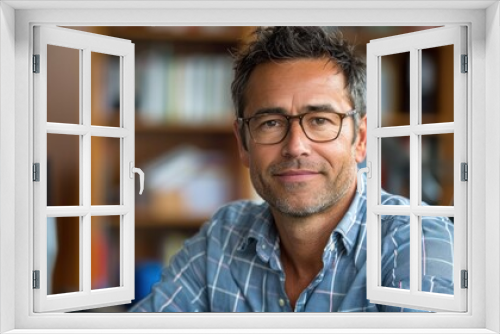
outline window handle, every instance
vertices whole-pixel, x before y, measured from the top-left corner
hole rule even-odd
[[[139,168],[134,167],[134,163],[131,161],[129,164],[129,175],[131,179],[134,179],[134,173],[135,173],[139,174],[140,178],[140,189],[139,194],[141,195],[144,189],[144,180],[145,176],[143,171]]]
[[[362,195],[364,191],[364,183],[362,178],[362,174],[365,173],[366,173],[368,178],[370,179],[371,177],[371,162],[367,162],[367,167],[362,168],[358,170],[357,175],[357,190],[360,195]]]

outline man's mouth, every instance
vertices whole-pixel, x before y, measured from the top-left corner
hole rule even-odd
[[[273,175],[283,182],[303,182],[311,180],[319,175],[320,175],[320,173],[316,171],[310,170],[296,169],[292,169],[294,170],[287,170],[278,172]]]

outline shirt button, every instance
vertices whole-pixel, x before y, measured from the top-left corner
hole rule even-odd
[[[264,243],[262,246],[262,249],[266,249],[266,245]]]
[[[284,307],[285,306],[285,302],[284,299],[280,298],[279,301],[279,303],[280,307]]]

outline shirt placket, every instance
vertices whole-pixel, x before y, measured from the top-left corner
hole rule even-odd
[[[323,280],[325,276],[326,272],[332,266],[336,265],[335,257],[336,259],[337,248],[336,246],[337,240],[334,240],[326,247],[323,256],[323,260],[324,266],[313,280],[299,296],[296,303],[294,312],[302,312],[306,311],[307,302],[314,290]],[[285,278],[283,272],[283,278],[282,285],[284,290]]]

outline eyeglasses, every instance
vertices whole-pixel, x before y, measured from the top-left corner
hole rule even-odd
[[[237,118],[238,122],[247,124],[251,136],[255,143],[268,145],[280,143],[287,135],[290,129],[290,124],[293,119],[299,119],[299,123],[307,138],[317,143],[332,141],[337,139],[342,129],[342,125],[344,118],[353,116],[357,113],[355,109],[345,113],[339,113],[331,111],[327,111],[309,112],[293,116],[277,113],[269,113],[259,114],[246,118]]]

